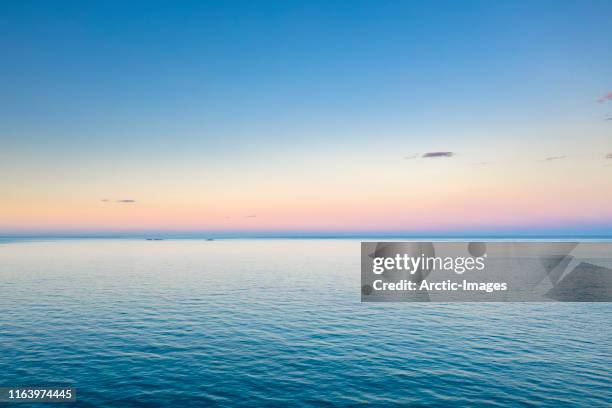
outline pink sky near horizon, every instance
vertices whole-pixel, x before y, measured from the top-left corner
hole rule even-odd
[[[30,184],[15,183],[4,193],[0,206],[0,231],[142,231],[147,230],[220,231],[321,231],[433,231],[483,229],[499,230],[521,228],[526,230],[564,225],[582,225],[593,227],[612,224],[612,189],[610,184],[612,169],[584,161],[580,166],[568,159],[549,161],[541,160],[510,167],[497,164],[473,166],[469,160],[457,158],[441,158],[418,162],[400,159],[390,164],[375,163],[361,166],[365,171],[341,166],[330,177],[322,177],[311,168],[287,169],[287,173],[259,178],[257,174],[239,180],[232,177],[220,182],[182,178],[135,183],[111,179],[91,185],[82,184],[80,178],[58,180],[51,174],[53,189],[44,188],[44,179],[36,189]],[[119,193],[103,195],[96,191],[111,191],[104,183],[115,186],[126,184]]]

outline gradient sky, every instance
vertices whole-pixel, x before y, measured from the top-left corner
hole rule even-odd
[[[0,11],[0,234],[113,231],[263,231],[534,232],[612,234],[612,146],[612,30],[612,2],[608,1],[421,1],[374,1],[120,2],[2,1]],[[427,152],[453,152],[451,157],[422,158]]]

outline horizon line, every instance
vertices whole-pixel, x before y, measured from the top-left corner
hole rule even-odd
[[[22,232],[0,233],[0,239],[128,239],[132,238],[137,239],[155,238],[168,239],[234,239],[238,238],[251,239],[300,239],[317,238],[321,239],[344,238],[385,238],[394,239],[403,238],[408,239],[417,238],[421,239],[428,238],[442,239],[479,238],[584,238],[612,238],[612,231],[541,231],[500,231],[496,232],[488,231],[422,232],[372,231],[356,231],[352,232],[334,231],[288,231],[284,232],[276,231],[201,231],[195,232],[175,231],[171,232],[153,231],[128,232],[124,231],[110,232],[106,231],[76,232]]]

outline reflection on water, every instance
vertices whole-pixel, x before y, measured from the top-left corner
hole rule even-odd
[[[51,242],[0,243],[0,345],[0,386],[67,384],[77,387],[80,406],[111,406],[278,405],[352,405],[369,402],[375,405],[406,404],[475,406],[480,404],[562,406],[567,405],[604,406],[612,400],[612,341],[610,319],[612,304],[572,303],[530,304],[464,304],[360,303],[360,243],[354,240],[164,240],[68,240]]]

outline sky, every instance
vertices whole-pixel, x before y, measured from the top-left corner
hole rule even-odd
[[[0,235],[27,234],[168,231],[205,231],[463,233],[612,234],[612,1],[193,1],[116,1],[58,2],[2,1],[0,11]]]

